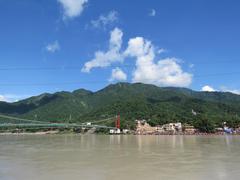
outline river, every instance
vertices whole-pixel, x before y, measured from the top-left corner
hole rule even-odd
[[[26,135],[14,136],[0,136],[0,180],[73,180],[77,179],[86,180],[130,180],[134,179],[141,180],[165,180],[169,179],[186,180],[202,180],[209,179],[213,180],[224,179],[240,179],[240,136],[135,136],[131,135],[127,136],[91,135]]]

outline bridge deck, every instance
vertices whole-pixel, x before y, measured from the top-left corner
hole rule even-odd
[[[96,128],[111,129],[115,127],[102,126],[100,125],[91,125],[75,124],[68,124],[60,123],[44,124],[46,123],[42,124],[33,124],[27,123],[23,124],[19,124],[3,123],[5,124],[0,124],[0,128],[26,128],[37,127],[35,128],[39,127],[52,128],[75,128],[79,127],[88,128]]]
[[[7,119],[10,121],[13,120],[18,121],[23,123],[8,123],[4,122],[0,123],[0,128],[41,128],[75,128],[79,127],[86,128],[99,128],[110,129],[114,129],[114,127],[110,127],[102,125],[92,125],[94,124],[89,125],[85,124],[69,123],[54,123],[42,121],[26,119],[21,118],[17,117],[14,117],[6,115],[0,114],[0,118]],[[114,118],[106,118],[108,119],[98,120],[100,121],[90,122],[93,123],[100,123],[106,121],[112,120]]]

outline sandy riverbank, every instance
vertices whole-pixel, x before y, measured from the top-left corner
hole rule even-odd
[[[58,131],[45,131],[43,132],[22,132],[18,133],[4,132],[0,133],[0,135],[46,135],[53,134],[57,134],[60,132]]]

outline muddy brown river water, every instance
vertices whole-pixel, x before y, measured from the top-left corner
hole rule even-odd
[[[230,179],[240,179],[240,136],[140,136],[130,136],[87,135],[2,135],[0,138],[0,180],[73,180],[77,179],[82,180],[162,180],[172,179],[175,180],[202,180],[209,179],[213,180]]]

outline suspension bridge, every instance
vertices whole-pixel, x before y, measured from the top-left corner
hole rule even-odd
[[[0,114],[0,129],[47,129],[51,128],[54,129],[69,129],[73,128],[92,129],[113,129],[120,128],[120,116],[103,119],[96,121],[89,122],[83,123],[54,123],[47,121],[41,121],[28,119],[16,117],[5,115]],[[115,121],[115,127],[108,126],[104,125],[100,125],[101,123],[108,122],[112,122],[110,121]]]

